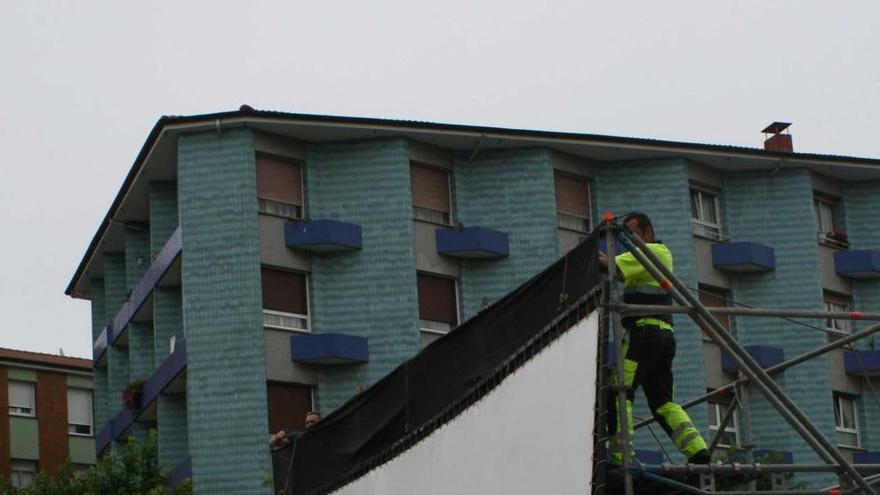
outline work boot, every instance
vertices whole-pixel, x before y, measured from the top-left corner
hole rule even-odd
[[[693,464],[709,464],[711,461],[711,457],[708,451],[704,449],[699,451],[688,459],[688,463]]]

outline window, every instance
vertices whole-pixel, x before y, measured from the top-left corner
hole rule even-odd
[[[415,219],[438,224],[451,225],[451,210],[449,173],[441,169],[411,164],[411,186],[413,213]]]
[[[823,294],[823,299],[825,311],[834,312],[851,312],[849,297],[842,295],[826,291]],[[847,336],[851,334],[851,320],[831,319],[826,319],[826,329],[840,334],[840,336]],[[829,342],[840,337],[829,334]]]
[[[68,391],[68,430],[69,434],[76,435],[91,436],[93,433],[93,409],[92,394],[91,390],[85,389],[70,388]]]
[[[699,300],[705,307],[726,307],[730,306],[729,292],[728,290],[700,284],[698,287],[699,291]],[[726,330],[730,331],[732,321],[730,315],[721,315],[715,314],[714,316]],[[702,336],[704,340],[711,340],[708,334],[703,331]]]
[[[256,163],[258,208],[260,213],[292,219],[302,218],[303,193],[302,188],[301,164],[258,154],[256,154]]]
[[[839,221],[839,199],[829,196],[816,193],[814,196],[814,207],[816,220],[818,231],[818,241],[833,247],[844,248],[848,248],[847,235]]]
[[[16,488],[26,488],[32,486],[37,473],[37,463],[34,461],[11,459],[11,478],[12,486]]]
[[[589,181],[585,178],[555,172],[555,184],[558,224],[559,228],[585,233],[589,232],[591,228],[591,214],[589,196]]]
[[[300,384],[276,382],[267,382],[267,391],[269,433],[274,433],[280,430],[291,431],[301,431],[305,429],[304,422],[306,414],[313,409],[312,390],[311,386]]]
[[[721,232],[719,198],[717,193],[701,189],[697,189],[691,188],[690,193],[691,215],[694,234],[700,236],[709,238],[715,240],[723,240],[724,237]]]
[[[458,322],[458,307],[456,293],[456,284],[454,279],[422,274],[417,275],[419,311],[419,321],[421,336],[421,344],[423,348],[444,334],[448,333]]]
[[[859,427],[858,418],[857,397],[834,392],[833,396],[835,419],[835,427],[837,444],[841,446],[853,447],[860,448]]]
[[[708,402],[709,412],[709,429],[713,439],[719,428],[729,408],[729,404],[718,402]],[[737,414],[734,412],[733,416],[721,434],[718,445],[720,447],[729,447],[739,445]]]
[[[9,401],[9,415],[35,417],[35,397],[34,384],[30,382],[8,381]]]
[[[264,327],[286,330],[301,331],[310,331],[308,312],[307,281],[305,274],[262,267],[261,272],[261,280],[263,304],[263,323]]]

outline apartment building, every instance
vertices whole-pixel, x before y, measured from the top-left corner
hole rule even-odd
[[[160,461],[175,468],[176,480],[192,476],[197,492],[269,493],[263,481],[271,471],[265,433],[283,428],[300,429],[305,410],[330,412],[445,333],[550,264],[590,232],[601,212],[645,211],[653,218],[657,233],[675,255],[675,270],[708,305],[726,305],[736,301],[758,307],[880,311],[880,235],[872,224],[880,208],[880,159],[795,153],[784,123],[771,124],[763,149],[592,135],[257,111],[244,105],[239,111],[160,119],[152,130],[68,286],[67,295],[91,301],[96,393],[96,451],[100,455],[128,436],[158,428]],[[823,432],[864,463],[880,452],[880,406],[869,391],[880,371],[880,353],[869,339],[856,349],[831,353],[785,371],[777,380]],[[766,366],[804,352],[864,326],[841,321],[806,320],[812,328],[779,319],[730,318],[724,323]],[[677,317],[676,396],[695,397],[734,380],[738,370],[685,317]],[[722,443],[780,452],[804,463],[815,458],[759,395],[748,397],[749,409],[724,430]],[[691,412],[705,433],[717,430],[728,403],[722,400]],[[117,397],[132,385],[143,392],[137,407],[124,407]],[[638,447],[653,448],[648,432],[639,432]],[[637,400],[636,416],[648,416],[644,402]]]
[[[93,409],[93,388],[92,361],[85,359],[0,348],[0,475],[9,479],[13,486],[20,488],[30,486],[39,472],[55,474],[64,462],[70,461],[75,469],[84,469],[95,463],[95,451]]]

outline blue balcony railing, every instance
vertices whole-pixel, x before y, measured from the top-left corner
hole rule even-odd
[[[93,345],[93,363],[95,367],[104,366],[107,362],[103,359],[105,356],[107,347],[112,339],[112,325],[106,325],[96,340]]]
[[[721,270],[736,272],[755,272],[775,270],[775,253],[774,248],[753,242],[733,242],[729,243],[716,243],[711,246],[712,260],[713,266]]]
[[[333,220],[312,220],[310,221],[299,221],[287,222],[284,227],[285,245],[290,248],[306,250],[317,252],[330,252],[362,249],[361,227],[356,224]]]
[[[369,359],[368,340],[364,337],[333,333],[323,333],[321,334],[304,334],[291,336],[291,360],[298,363],[321,364],[325,365],[354,364],[366,363]]]
[[[838,275],[849,278],[860,279],[880,278],[880,250],[852,250],[848,251],[838,251],[834,253],[834,260],[835,270]]]
[[[482,227],[461,227],[440,229],[436,230],[436,248],[438,253],[445,255],[466,258],[501,258],[509,255],[508,234],[504,232]]]
[[[108,448],[113,438],[113,421],[111,418],[104,426],[96,436],[95,441],[96,454],[99,456]]]
[[[870,350],[866,351],[860,350],[848,351],[844,352],[844,365],[846,373],[851,375],[872,378],[880,377],[880,350]]]
[[[768,346],[756,345],[745,346],[745,349],[748,353],[762,368],[766,369],[781,363],[784,361],[784,350],[780,348]],[[722,369],[727,372],[735,372],[739,369],[733,358],[722,351],[721,358]]]
[[[186,480],[192,478],[192,473],[191,458],[187,457],[176,466],[175,467],[170,474],[166,493],[170,493],[182,483]]]

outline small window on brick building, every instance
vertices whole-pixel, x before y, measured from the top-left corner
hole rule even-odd
[[[591,229],[591,214],[589,194],[589,182],[587,178],[578,176],[561,173],[557,171],[554,177],[555,182],[556,204],[558,224],[558,228],[584,233],[588,233]]]
[[[305,429],[304,421],[306,414],[313,409],[312,386],[301,384],[277,382],[267,382],[267,396],[269,432],[274,433],[281,430],[290,431],[301,431]]]
[[[839,209],[840,202],[839,198],[816,192],[814,194],[814,210],[818,231],[817,235],[820,243],[837,248],[846,249],[848,245],[847,235],[841,221],[841,217]]]
[[[458,309],[456,283],[454,279],[418,273],[417,278],[418,287],[419,321],[422,347],[426,346],[455,327],[458,322]]]
[[[261,280],[263,304],[263,326],[269,328],[297,331],[310,331],[308,309],[307,278],[305,274],[301,273],[262,267],[261,272]]]
[[[70,435],[93,436],[93,410],[92,391],[87,389],[70,388],[68,391],[68,431]]]
[[[10,465],[11,483],[14,488],[27,488],[32,486],[36,478],[37,466],[37,461],[15,459],[11,459]]]
[[[448,226],[451,222],[450,179],[448,171],[442,169],[412,163],[410,168],[411,174],[411,187],[413,214],[414,219]]]
[[[858,413],[858,397],[837,392],[833,392],[833,401],[835,417],[835,423],[836,443],[840,446],[860,448],[860,435]]]
[[[727,307],[731,306],[730,299],[730,291],[728,290],[707,285],[699,284],[699,299],[702,304],[707,307]],[[728,315],[724,315],[714,314],[715,317],[726,330],[730,331],[732,326],[732,318]],[[711,340],[708,334],[703,331],[702,336],[704,340]]]
[[[691,215],[694,235],[705,237],[715,240],[724,240],[725,238],[722,234],[719,197],[718,192],[692,186],[690,190],[690,195]]]
[[[257,153],[256,158],[257,191],[259,213],[293,219],[302,218],[303,201],[302,172],[300,163]]]
[[[851,309],[849,297],[844,295],[828,291],[823,291],[823,302],[825,311],[832,312],[850,312]],[[852,329],[851,320],[836,319],[826,318],[826,329],[833,333],[829,333],[829,342],[850,335]]]
[[[35,388],[33,382],[12,381],[8,382],[9,403],[8,410],[10,415],[31,417],[35,417]]]

